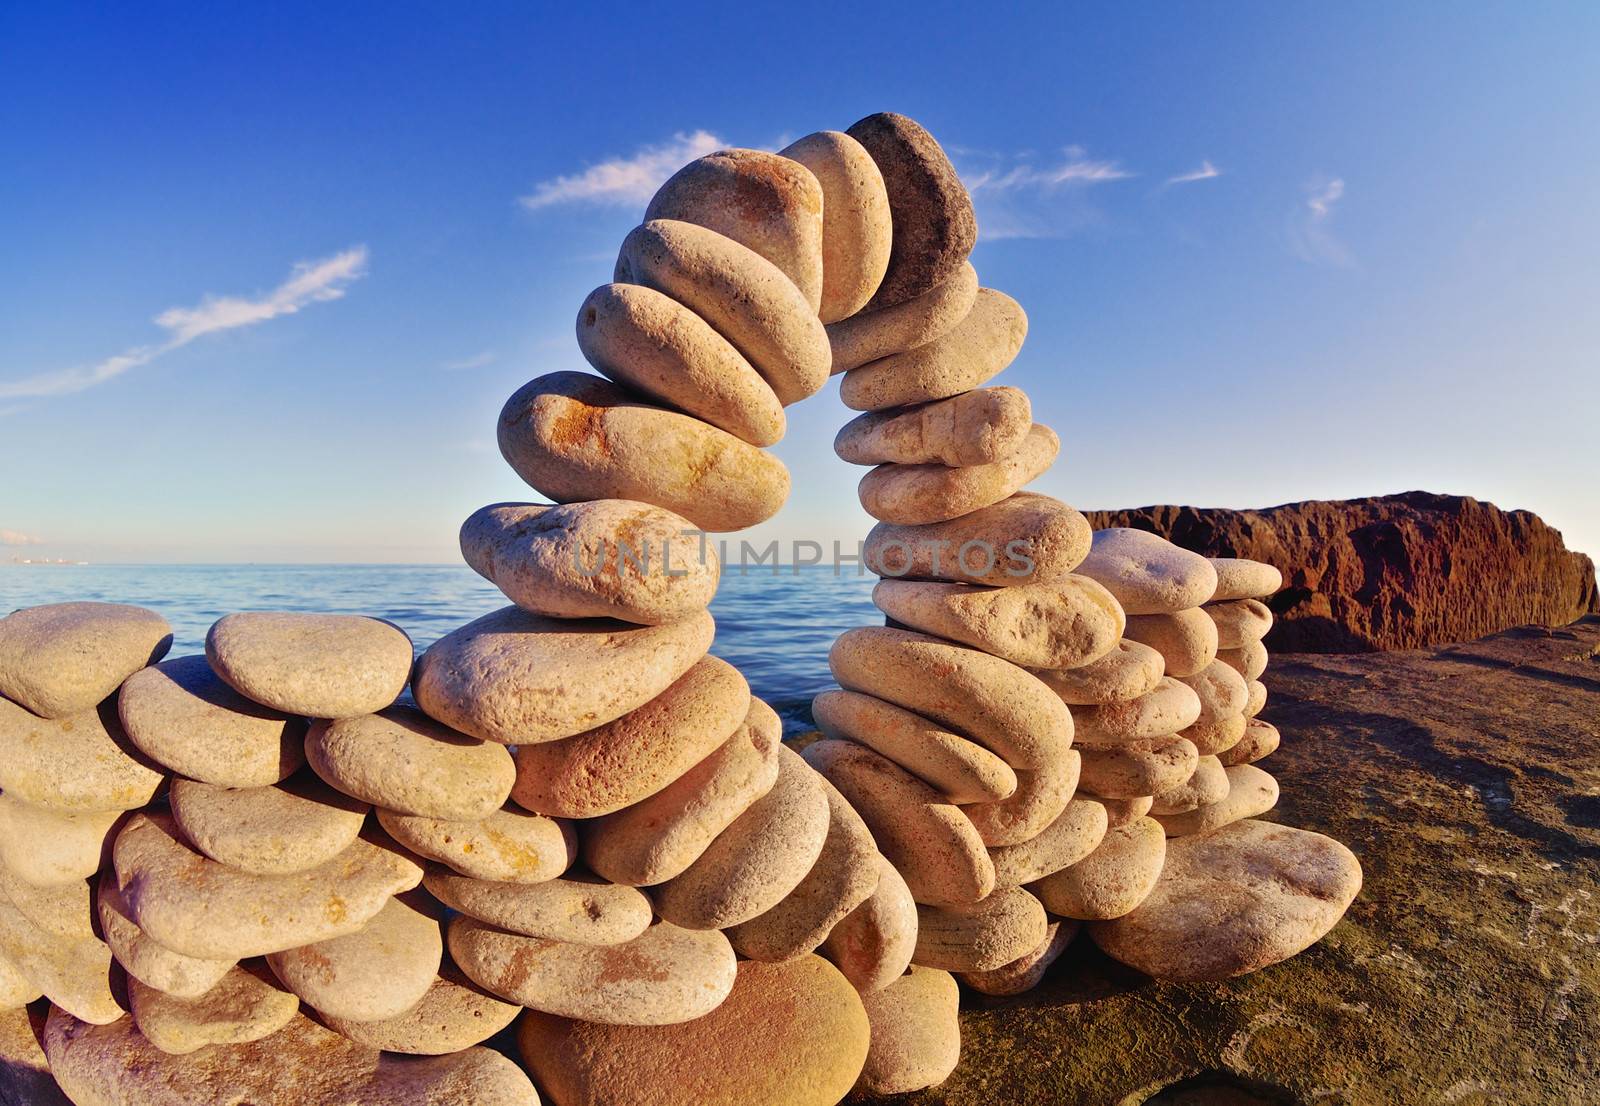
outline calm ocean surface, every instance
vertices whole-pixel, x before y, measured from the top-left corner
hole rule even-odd
[[[409,632],[419,650],[468,621],[508,603],[498,590],[464,566],[168,565],[46,566],[0,565],[0,616],[18,607],[75,600],[134,603],[158,611],[174,626],[173,656],[202,652],[206,631],[220,616],[238,611],[271,610],[366,614],[391,620]],[[883,624],[869,597],[875,576],[857,576],[850,565],[838,577],[830,567],[726,570],[711,610],[718,626],[712,652],[739,667],[758,694],[783,716],[787,732],[809,728],[809,699],[832,684],[826,654],[834,638],[849,627]]]

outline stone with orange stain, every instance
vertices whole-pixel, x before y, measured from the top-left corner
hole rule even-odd
[[[445,864],[454,871],[473,878],[502,882],[535,883],[558,877],[570,867],[577,854],[577,837],[571,822],[532,814],[509,804],[479,822],[458,822],[418,817],[378,809],[378,821],[395,840],[417,855]]]
[[[6,699],[0,699],[0,788],[9,798],[61,813],[94,813],[138,809],[152,798],[165,780],[164,773],[132,744],[118,719],[114,699],[77,715],[45,720]]]
[[[651,900],[635,888],[604,882],[586,874],[529,884],[482,881],[434,868],[424,876],[424,887],[445,905],[468,916],[518,934],[580,944],[613,945],[629,941],[643,933],[652,920]]]
[[[286,987],[319,1012],[354,1020],[379,1020],[399,1016],[422,999],[436,978],[443,953],[441,926],[443,911],[425,895],[391,899],[359,931],[268,955],[267,962]]]
[[[310,869],[330,860],[354,844],[370,809],[369,803],[334,790],[308,770],[277,786],[233,789],[181,779],[173,781],[170,798],[173,816],[189,844],[220,864],[258,875],[283,875]]]

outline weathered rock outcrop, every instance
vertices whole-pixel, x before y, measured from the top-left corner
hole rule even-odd
[[[1505,511],[1474,498],[1417,492],[1339,501],[1309,501],[1256,510],[1162,506],[1086,513],[1094,528],[1125,527],[1154,531],[1181,546],[1210,556],[1251,558],[1272,564],[1284,571],[1285,589],[1269,601],[1277,620],[1265,643],[1274,652],[1358,652],[1410,648],[1470,640],[1520,625],[1560,626],[1598,609],[1595,573],[1590,557],[1567,549],[1559,533],[1529,511]]]

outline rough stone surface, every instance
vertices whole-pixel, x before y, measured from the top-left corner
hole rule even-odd
[[[1225,767],[1255,762],[1263,759],[1277,750],[1280,742],[1280,734],[1276,727],[1262,719],[1250,718],[1244,736],[1237,744],[1217,755]]]
[[[21,609],[0,619],[0,695],[44,718],[58,719],[85,713],[112,695],[127,677],[143,667],[159,662],[171,647],[172,629],[160,615],[140,607],[96,602],[73,602]]]
[[[236,966],[203,995],[193,998],[173,997],[131,978],[128,987],[132,1017],[141,1034],[160,1051],[172,1055],[186,1055],[208,1046],[246,1043],[264,1038],[284,1028],[299,1010],[299,999],[273,982],[268,974]]]
[[[57,1006],[93,1024],[106,1024],[123,1016],[122,1003],[110,988],[111,960],[109,949],[89,930],[90,914],[86,898],[75,912],[82,923],[42,925],[12,899],[19,889],[9,879],[0,883],[0,956]]]
[[[880,285],[888,266],[893,238],[891,210],[882,174],[866,149],[854,139],[838,130],[812,133],[779,152],[807,167],[821,186],[823,200],[821,293],[817,316],[826,324],[850,317],[866,305]]]
[[[1181,735],[1195,745],[1197,752],[1202,756],[1218,755],[1230,749],[1242,739],[1247,729],[1248,719],[1242,714],[1235,714],[1208,721],[1199,721],[1181,731]]]
[[[842,373],[891,354],[923,346],[947,334],[969,314],[975,301],[979,285],[976,271],[968,261],[964,263],[945,281],[921,295],[894,306],[872,311],[863,311],[852,317],[828,325],[826,329],[832,352],[832,373]]]
[[[1040,768],[1018,770],[1018,789],[1005,799],[992,802],[964,805],[961,810],[973,824],[987,847],[996,848],[1021,844],[1038,836],[1061,815],[1075,792],[1081,772],[1081,757],[1078,750],[1072,748]]]
[[[860,411],[878,411],[906,405],[946,399],[980,387],[1010,365],[1022,347],[1028,328],[1027,315],[1016,301],[995,289],[979,288],[969,315],[951,330],[932,342],[878,359],[846,373],[840,387],[840,400],[849,408]]]
[[[1195,721],[1211,722],[1224,717],[1246,713],[1250,702],[1250,689],[1240,673],[1222,661],[1214,661],[1197,674],[1179,678],[1181,682],[1195,692],[1199,699],[1201,710]]]
[[[1002,501],[947,522],[918,525],[876,523],[865,541],[863,555],[867,568],[881,576],[947,580],[994,586],[1011,586],[1057,581],[1073,571],[1090,549],[1091,531],[1084,516],[1058,499],[1036,493],[1019,492]]]
[[[1195,772],[1183,785],[1153,797],[1152,810],[1158,817],[1182,814],[1222,801],[1229,795],[1231,784],[1224,767],[1216,755],[1201,754]]]
[[[376,1049],[415,1055],[445,1055],[477,1045],[508,1027],[523,1010],[521,1006],[505,1002],[484,991],[452,964],[446,963],[424,997],[410,1009],[390,1019],[359,1021],[320,1015],[327,1026],[354,1042]]]
[[[950,466],[969,466],[993,462],[1017,450],[1032,425],[1032,408],[1026,393],[1014,387],[1001,386],[980,389],[908,409],[864,413],[843,426],[836,436],[833,450],[843,460],[858,465],[935,463]]]
[[[867,1059],[855,1088],[861,1093],[900,1094],[942,1084],[961,1058],[958,1011],[960,994],[956,981],[948,972],[918,966],[886,988],[862,997],[871,1027],[871,1043]]]
[[[1245,558],[1210,557],[1211,562],[1218,575],[1218,586],[1209,601],[1216,602],[1250,598],[1265,599],[1280,590],[1284,584],[1281,571],[1270,564]]]
[[[206,640],[206,655],[215,673],[247,699],[282,712],[316,718],[340,718],[371,713],[389,706],[404,690],[415,656],[410,638],[393,623],[362,616],[264,612],[249,612],[226,616],[211,627]]]
[[[1243,648],[1254,642],[1261,641],[1270,630],[1272,623],[1272,613],[1264,603],[1254,598],[1207,604],[1204,609],[1217,626],[1219,647],[1228,649]]]
[[[437,976],[444,948],[440,924],[442,911],[423,895],[390,899],[359,931],[268,955],[267,962],[285,986],[318,1011],[353,1020],[380,1020],[398,1017],[422,999]]]
[[[1132,911],[1147,898],[1161,874],[1166,857],[1166,838],[1161,826],[1149,817],[1143,817],[1108,830],[1096,849],[1075,864],[1048,876],[1030,887],[1052,914],[1067,918],[1085,920],[1118,918]]]
[[[468,916],[513,933],[578,944],[613,945],[630,941],[642,934],[652,921],[651,901],[636,889],[581,876],[529,884],[489,882],[466,877],[436,868],[423,877],[426,889],[445,905]]]
[[[151,800],[165,779],[163,773],[131,743],[118,720],[114,702],[108,700],[95,709],[60,719],[43,719],[5,699],[0,699],[0,789],[16,800],[62,813],[93,813],[136,809]]]
[[[1074,706],[1093,706],[1132,700],[1151,692],[1159,685],[1164,673],[1164,661],[1160,653],[1148,646],[1123,639],[1103,657],[1079,668],[1059,671],[1035,670],[1035,674],[1065,702]]]
[[[186,780],[174,780],[170,797],[172,815],[188,844],[220,864],[256,875],[283,875],[304,871],[332,860],[355,842],[370,808],[366,802],[340,794],[308,771],[274,787],[228,789]]]
[[[1197,607],[1209,600],[1217,589],[1216,569],[1204,558],[1143,530],[1130,528],[1103,528],[1096,524],[1092,549],[1077,571],[1107,586],[1128,615],[1166,614]]]
[[[535,815],[508,805],[479,822],[454,822],[403,815],[379,809],[378,821],[393,838],[413,853],[444,864],[465,876],[494,881],[534,883],[558,877],[570,867],[577,854],[576,834],[571,822]]]
[[[1022,887],[1004,887],[977,903],[945,906],[918,905],[918,932],[914,964],[954,971],[988,971],[1010,963],[1037,947],[1045,938],[1048,924],[1043,906],[1036,897]]]
[[[1081,923],[1070,919],[1057,919],[1050,922],[1043,942],[1030,952],[1010,963],[986,972],[958,972],[959,980],[982,994],[994,996],[1013,996],[1029,991],[1038,985],[1050,967],[1078,934]]]
[[[109,845],[115,826],[124,815],[118,811],[79,813],[63,812],[26,804],[8,794],[0,794],[0,865],[22,882],[38,886],[52,886],[85,880],[95,874],[109,854]]]
[[[1203,609],[1193,608],[1172,613],[1128,616],[1124,633],[1127,638],[1150,646],[1162,654],[1166,675],[1173,677],[1191,676],[1203,671],[1218,655],[1218,641],[1216,625]]]
[[[1201,699],[1191,687],[1173,677],[1162,677],[1154,688],[1136,698],[1073,709],[1075,739],[1080,746],[1112,746],[1129,741],[1155,738],[1173,734],[1190,726],[1200,717],[1203,707]]]
[[[1071,799],[1058,817],[1035,836],[1019,844],[991,849],[991,857],[995,865],[997,887],[1013,886],[1031,883],[1080,861],[1098,847],[1107,832],[1108,818],[1104,804],[1088,798]]]
[[[821,731],[831,738],[856,741],[887,758],[939,792],[948,802],[960,804],[1005,799],[1017,790],[1017,772],[991,751],[914,713],[877,698],[851,691],[833,690],[818,695],[812,702],[812,715]]]
[[[836,966],[860,993],[865,994],[887,987],[905,972],[915,952],[917,925],[917,907],[909,889],[894,865],[880,855],[877,860],[879,879],[872,894],[835,925],[819,949],[820,953]]]
[[[96,911],[101,933],[114,958],[130,976],[163,993],[182,998],[197,998],[211,989],[237,962],[232,959],[204,959],[189,957],[164,948],[146,936],[133,919],[114,878],[106,877],[96,882]]]
[[[1153,816],[1168,835],[1174,837],[1207,833],[1236,822],[1263,814],[1272,809],[1279,797],[1279,785],[1275,778],[1253,765],[1245,764],[1224,769],[1227,787],[1222,797],[1184,812],[1165,813],[1153,807]]]
[[[1093,795],[1116,799],[1130,799],[1158,794],[1181,784],[1193,774],[1199,754],[1193,743],[1179,735],[1158,738],[1133,740],[1103,747],[1085,746],[1082,750],[1081,786]]]
[[[862,507],[876,519],[900,525],[925,525],[948,521],[1003,501],[1050,467],[1060,450],[1059,438],[1051,428],[1035,423],[1019,447],[995,462],[954,469],[943,465],[881,465],[865,474],[857,490]]]

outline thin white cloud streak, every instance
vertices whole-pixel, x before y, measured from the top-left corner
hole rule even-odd
[[[1091,158],[1082,146],[1064,147],[1059,162],[1040,164],[1032,151],[1005,155],[965,149],[956,155],[965,163],[960,172],[977,208],[980,237],[983,241],[1060,238],[1102,222],[1104,215],[1087,197],[1095,187],[1134,178],[1138,175],[1113,159]]]
[[[1064,151],[1065,160],[1054,166],[1044,168],[1028,163],[985,170],[969,176],[965,182],[970,192],[1011,192],[1021,190],[1050,191],[1067,185],[1092,185],[1128,179],[1137,176],[1113,160],[1089,159],[1081,147],[1069,147]]]
[[[499,356],[494,350],[486,350],[465,358],[441,363],[440,368],[446,371],[464,371],[484,367],[495,362]]]
[[[1331,216],[1334,204],[1344,195],[1345,185],[1344,180],[1336,178],[1329,181],[1307,199],[1307,206],[1312,213],[1312,218],[1317,221],[1323,221]]]
[[[0,545],[9,546],[27,546],[44,544],[41,539],[19,531],[0,528]]]
[[[1307,263],[1352,266],[1354,262],[1349,250],[1334,232],[1332,226],[1337,206],[1345,194],[1346,187],[1343,178],[1320,178],[1307,186],[1307,194],[1302,207],[1298,208],[1289,221],[1288,240],[1291,251]]]
[[[1215,179],[1223,174],[1208,160],[1203,160],[1199,168],[1186,173],[1168,178],[1165,183],[1169,186]]]
[[[636,206],[647,202],[663,182],[686,163],[730,145],[710,132],[701,129],[687,133],[681,132],[665,143],[643,147],[630,156],[608,159],[576,174],[560,176],[535,184],[532,191],[518,200],[525,207],[533,211],[560,204],[577,203],[612,206]]]
[[[153,322],[168,333],[167,341],[133,347],[92,365],[51,371],[14,381],[0,383],[0,400],[51,397],[81,392],[147,364],[206,335],[252,325],[298,312],[310,304],[342,299],[349,284],[365,275],[368,252],[366,246],[356,246],[324,259],[295,264],[288,279],[267,294],[256,298],[206,296],[198,306],[170,308],[156,316]]]

